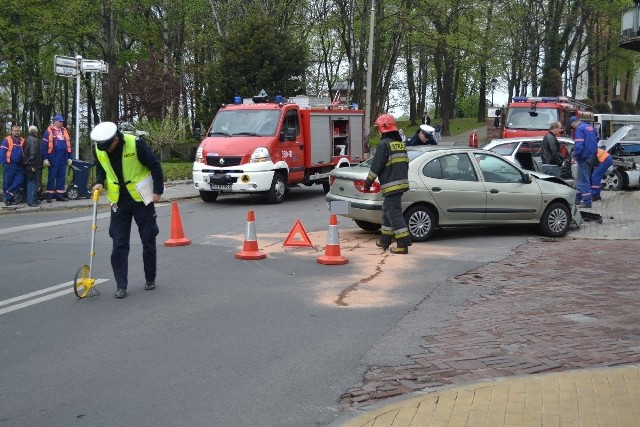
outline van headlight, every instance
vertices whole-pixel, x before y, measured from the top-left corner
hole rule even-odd
[[[266,162],[271,161],[269,150],[265,147],[257,147],[252,154],[250,159],[250,163]]]
[[[198,147],[198,148],[195,155],[195,162],[201,163],[205,163],[204,160],[202,153],[203,155],[203,149],[202,147]]]

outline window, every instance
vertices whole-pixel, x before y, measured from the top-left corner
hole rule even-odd
[[[463,181],[478,181],[477,176],[473,168],[470,160],[467,154],[463,153],[461,154],[453,154],[439,157],[428,162],[423,169],[423,174],[428,177],[438,179],[443,179]]]
[[[294,129],[296,130],[295,134],[297,137],[300,133],[300,129],[298,117],[298,112],[295,110],[289,110],[286,114],[284,118],[282,127],[281,132],[285,132],[289,129]]]
[[[518,183],[522,182],[522,175],[520,171],[507,161],[497,157],[481,154],[475,154],[485,181],[499,183]]]

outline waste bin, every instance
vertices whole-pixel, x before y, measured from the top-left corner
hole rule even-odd
[[[73,158],[71,168],[73,172],[73,182],[67,189],[67,198],[74,200],[81,197],[86,198],[91,197],[90,190],[88,187],[89,171],[95,164],[91,162],[74,159]]]

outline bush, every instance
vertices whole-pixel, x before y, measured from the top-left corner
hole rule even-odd
[[[611,110],[608,103],[596,103],[593,108],[595,113],[608,114],[612,111]]]
[[[614,114],[626,114],[627,110],[626,106],[624,101],[620,99],[614,99],[610,101],[611,105],[611,112]]]

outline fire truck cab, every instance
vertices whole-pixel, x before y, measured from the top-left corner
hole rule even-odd
[[[203,201],[214,202],[221,193],[264,193],[268,203],[280,203],[288,189],[299,184],[307,185],[320,184],[327,193],[329,186],[329,172],[337,167],[346,167],[364,160],[364,112],[325,98],[297,97],[288,101],[277,95],[272,102],[263,90],[260,95],[249,100],[236,97],[233,104],[224,105],[217,113],[205,137],[197,150],[193,167],[193,182]]]
[[[538,136],[542,136],[547,133],[552,122],[558,121],[562,124],[563,134],[570,137],[573,131],[569,123],[569,118],[574,115],[586,122],[593,123],[593,115],[589,105],[564,96],[558,97],[513,97],[507,111],[502,132],[502,138]]]

